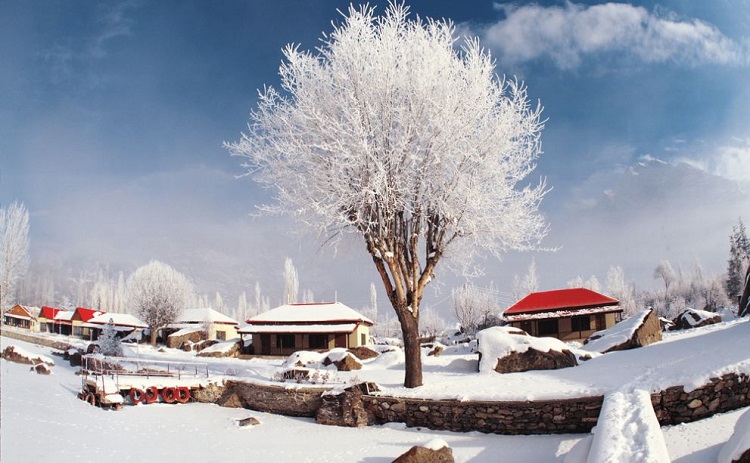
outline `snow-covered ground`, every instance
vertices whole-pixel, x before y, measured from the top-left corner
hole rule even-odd
[[[50,377],[29,372],[29,366],[1,360],[0,365],[0,462],[162,461],[167,458],[182,461],[368,462],[389,462],[414,445],[440,438],[449,443],[458,462],[490,462],[502,455],[504,461],[543,462],[563,461],[570,450],[588,435],[511,436],[443,432],[408,428],[398,424],[360,428],[346,428],[318,425],[311,419],[282,417],[251,411],[194,403],[175,405],[155,404],[124,407],[121,411],[104,411],[75,398],[82,382],[68,362],[58,361]],[[390,352],[366,363],[362,371],[337,373],[343,382],[355,376],[387,386],[387,393],[414,396],[477,399],[512,399],[565,397],[641,389],[653,390],[678,384],[698,386],[710,377],[729,371],[750,371],[750,363],[743,343],[750,335],[750,324],[744,320],[669,335],[660,343],[636,350],[610,353],[573,368],[547,372],[503,374],[478,374],[476,356],[466,347],[451,347],[439,357],[425,357],[425,386],[410,391],[399,386],[403,378],[403,360],[399,352]],[[672,462],[714,462],[744,410],[737,410],[694,423],[661,428]],[[165,360],[195,360],[208,363],[212,374],[267,381],[281,368],[282,360],[196,359],[195,354],[169,349],[164,353],[141,346],[126,349],[126,355]],[[2,337],[1,346],[14,345],[33,353],[51,356],[51,349]],[[261,425],[241,429],[235,421],[250,416],[260,419]]]

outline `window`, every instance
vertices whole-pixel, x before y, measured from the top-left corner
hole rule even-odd
[[[361,333],[360,338],[360,345],[364,346],[367,345],[367,335],[363,333]]]
[[[538,336],[557,336],[559,331],[558,326],[558,319],[548,319],[546,320],[540,320],[538,323]]]
[[[216,336],[217,340],[223,341],[226,340],[226,332],[224,331],[216,331]]]
[[[576,316],[578,317],[573,317],[571,323],[572,327],[572,331],[586,331],[591,330],[590,317],[588,316]]]
[[[312,349],[328,349],[328,335],[324,334],[309,334],[309,347]]]
[[[294,334],[277,334],[276,337],[276,348],[295,348],[294,338]]]

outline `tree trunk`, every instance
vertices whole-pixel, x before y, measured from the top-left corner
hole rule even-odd
[[[156,344],[157,334],[158,330],[153,328],[151,328],[150,337],[150,344],[153,346],[157,345]]]
[[[744,316],[750,314],[750,266],[749,266],[745,276],[744,285],[744,289],[741,297],[740,298],[738,313],[739,316]]]
[[[400,323],[404,345],[405,361],[405,373],[404,386],[408,388],[414,388],[423,385],[421,354],[419,338],[418,318],[413,316],[406,308],[402,309],[396,309]]]

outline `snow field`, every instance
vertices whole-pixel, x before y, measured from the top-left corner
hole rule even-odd
[[[389,462],[414,445],[423,445],[436,437],[447,442],[459,462],[495,462],[502,456],[504,461],[580,463],[586,460],[592,435],[507,436],[433,431],[393,424],[363,428],[344,428],[319,425],[311,419],[291,418],[197,403],[178,405],[153,404],[124,407],[121,411],[104,411],[75,398],[82,384],[74,369],[62,361],[48,377],[29,372],[28,365],[0,361],[0,432],[0,462],[164,461],[236,461],[313,462]],[[564,398],[578,395],[629,393],[636,390],[651,391],[676,384],[701,385],[709,378],[729,371],[747,372],[750,368],[745,348],[750,331],[748,320],[739,321],[668,335],[666,340],[644,348],[607,354],[568,369],[499,375],[478,373],[476,356],[468,345],[448,346],[440,357],[424,357],[425,386],[415,389],[403,389],[403,353],[396,350],[364,363],[363,370],[337,373],[345,382],[355,376],[381,384],[390,394],[408,397],[520,400],[527,398]],[[693,423],[660,428],[671,461],[679,463],[714,463],[744,410],[737,410]],[[223,376],[265,383],[282,367],[283,359],[206,359],[213,380]],[[125,346],[126,356],[147,359],[196,361],[195,354],[174,349],[160,352],[147,346]],[[51,349],[0,336],[0,345],[16,345],[34,355],[50,355]],[[240,428],[235,421],[253,415],[261,421],[260,426]],[[621,406],[634,414],[621,420],[631,426],[637,415],[632,400]],[[637,435],[648,430],[637,427],[628,431]],[[296,388],[301,385],[284,383],[284,387]]]

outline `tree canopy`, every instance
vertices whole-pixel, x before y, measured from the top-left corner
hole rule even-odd
[[[449,20],[409,19],[407,6],[391,3],[382,16],[376,16],[371,6],[351,7],[343,20],[313,53],[291,44],[284,49],[284,60],[280,67],[281,91],[269,86],[259,93],[258,108],[252,112],[248,131],[238,142],[227,145],[232,154],[247,158],[243,166],[260,182],[273,190],[277,202],[264,207],[268,211],[290,214],[330,240],[350,232],[362,237],[401,323],[407,358],[406,385],[421,385],[421,365],[409,364],[420,353],[416,338],[423,289],[433,278],[436,265],[444,256],[466,271],[480,251],[498,255],[505,251],[535,248],[547,230],[537,208],[547,189],[544,182],[516,187],[532,172],[541,149],[541,107],[530,105],[524,85],[516,81],[497,78],[493,59],[477,40],[468,40],[459,50],[454,45],[455,28]]]

